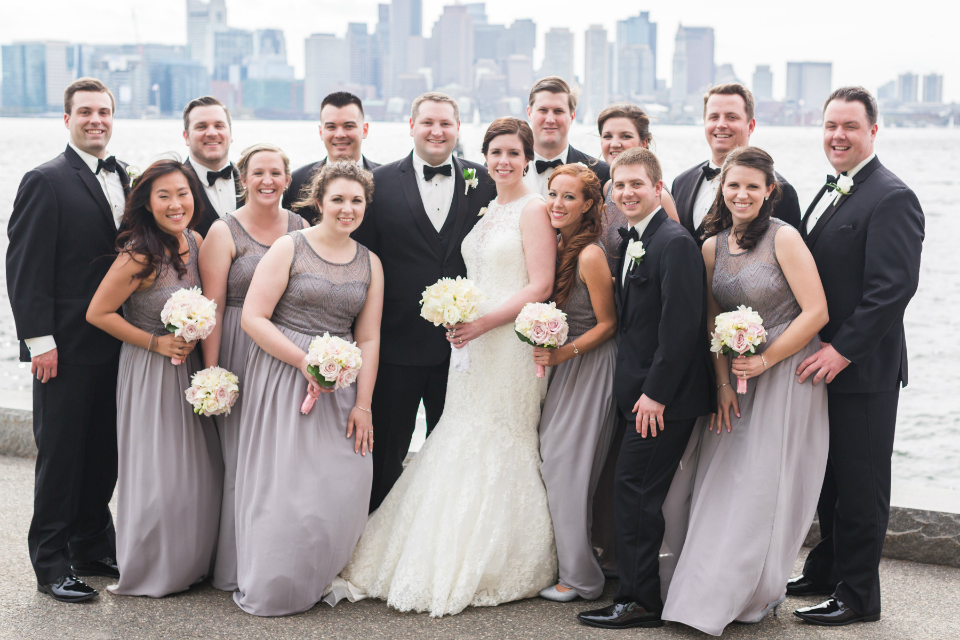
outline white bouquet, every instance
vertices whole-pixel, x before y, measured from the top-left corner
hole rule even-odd
[[[458,323],[467,323],[475,321],[480,315],[479,304],[487,298],[471,280],[459,277],[455,279],[443,278],[423,291],[421,302],[421,316],[436,326],[444,325],[450,327]],[[467,346],[458,349],[451,345],[453,363],[457,371],[463,371],[470,367]]]
[[[523,341],[534,346],[556,349],[563,345],[567,340],[569,328],[566,319],[566,314],[555,306],[554,302],[548,303],[527,303],[522,309],[515,322],[515,330],[519,338]],[[545,377],[545,369],[543,365],[537,365],[537,377]]]
[[[168,300],[161,311],[160,318],[167,330],[189,342],[207,338],[216,324],[216,303],[204,297],[198,287],[188,289],[179,289]],[[176,365],[180,364],[182,360],[175,358],[171,358],[171,362]]]
[[[220,367],[209,367],[194,374],[191,379],[191,386],[185,390],[185,396],[187,400],[194,408],[194,412],[205,416],[228,415],[239,397],[239,380],[235,374]]]
[[[766,340],[767,333],[763,326],[762,317],[751,308],[742,305],[736,310],[719,314],[715,320],[715,330],[712,336],[711,345],[711,352],[726,355],[732,353],[742,355],[748,352],[755,353],[757,347]],[[746,393],[747,389],[746,380],[738,377],[737,392],[741,394]]]
[[[318,384],[324,387],[338,389],[347,387],[355,382],[362,364],[361,352],[355,343],[350,343],[339,337],[324,333],[323,337],[317,336],[311,343],[306,357],[308,366],[307,370],[316,380]],[[301,406],[301,413],[308,414],[316,400],[308,394]]]

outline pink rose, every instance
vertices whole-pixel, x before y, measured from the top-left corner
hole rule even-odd
[[[229,393],[228,405],[232,407],[237,401],[239,397],[239,392],[235,390]]]
[[[201,337],[201,333],[198,327],[192,323],[187,323],[182,327],[181,336],[185,341],[190,342],[195,341]]]
[[[757,324],[750,324],[747,329],[747,332],[749,336],[757,338],[763,336],[765,332],[762,326]]]
[[[547,341],[549,334],[545,326],[541,323],[538,322],[533,325],[530,337],[533,342],[537,344],[543,344]]]
[[[332,340],[326,344],[325,348],[325,352],[330,355],[335,356],[340,354],[342,350],[342,345]]]
[[[179,309],[185,311],[191,310],[194,304],[194,301],[188,298],[185,298],[175,302],[174,301],[173,308]]]
[[[552,317],[547,323],[546,328],[548,332],[552,335],[558,335],[560,334],[565,323],[558,317]]]
[[[225,406],[229,399],[230,395],[230,391],[224,386],[219,386],[216,390],[215,395],[216,399],[220,404]]]
[[[738,353],[742,354],[749,349],[749,344],[746,332],[742,330],[738,330],[735,335],[732,341],[731,348]]]
[[[323,362],[320,367],[320,375],[328,382],[332,382],[336,381],[341,370],[341,366],[331,359]]]
[[[344,388],[352,384],[357,378],[358,373],[356,369],[343,369],[339,374],[337,378],[337,383],[340,388]]]
[[[191,387],[186,390],[185,395],[187,401],[192,404],[195,404],[197,399],[200,392],[196,387]]]

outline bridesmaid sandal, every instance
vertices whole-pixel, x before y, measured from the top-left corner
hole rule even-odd
[[[539,596],[545,599],[556,602],[570,602],[579,597],[576,591],[573,588],[566,592],[560,592],[555,585],[542,589],[538,594]]]

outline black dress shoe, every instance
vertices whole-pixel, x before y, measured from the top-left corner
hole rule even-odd
[[[582,612],[577,615],[577,619],[581,622],[594,627],[614,629],[637,627],[660,627],[664,625],[660,612],[649,612],[637,603],[630,602],[628,603],[616,603],[602,609]]]
[[[46,593],[58,601],[72,603],[82,602],[98,596],[98,592],[94,589],[86,584],[76,576],[71,574],[63,576],[54,582],[46,585],[38,585],[38,591]]]
[[[802,608],[795,611],[794,614],[804,620],[811,623],[824,626],[842,626],[857,622],[874,622],[880,619],[880,613],[865,615],[856,612],[835,598],[831,598],[816,606]]]
[[[832,595],[837,585],[830,585],[817,582],[801,574],[798,576],[789,580],[786,589],[786,594],[790,596]]]
[[[93,561],[71,566],[76,576],[101,576],[115,579],[119,579],[120,573],[117,563],[113,558],[108,557],[98,561]]]

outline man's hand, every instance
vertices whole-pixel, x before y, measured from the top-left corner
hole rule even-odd
[[[58,356],[58,352],[55,347],[54,349],[37,356],[31,358],[31,375],[35,375],[42,384],[57,376]]]
[[[804,360],[795,372],[799,377],[798,382],[803,383],[812,373],[817,372],[813,379],[813,386],[825,378],[827,384],[831,383],[836,376],[847,367],[850,363],[828,343],[821,342],[822,348],[816,353]]]
[[[636,414],[636,431],[640,433],[642,438],[647,438],[648,428],[650,433],[655,438],[657,434],[657,426],[662,431],[664,427],[663,413],[665,406],[653,400],[644,394],[640,398],[635,405],[633,409]]]

